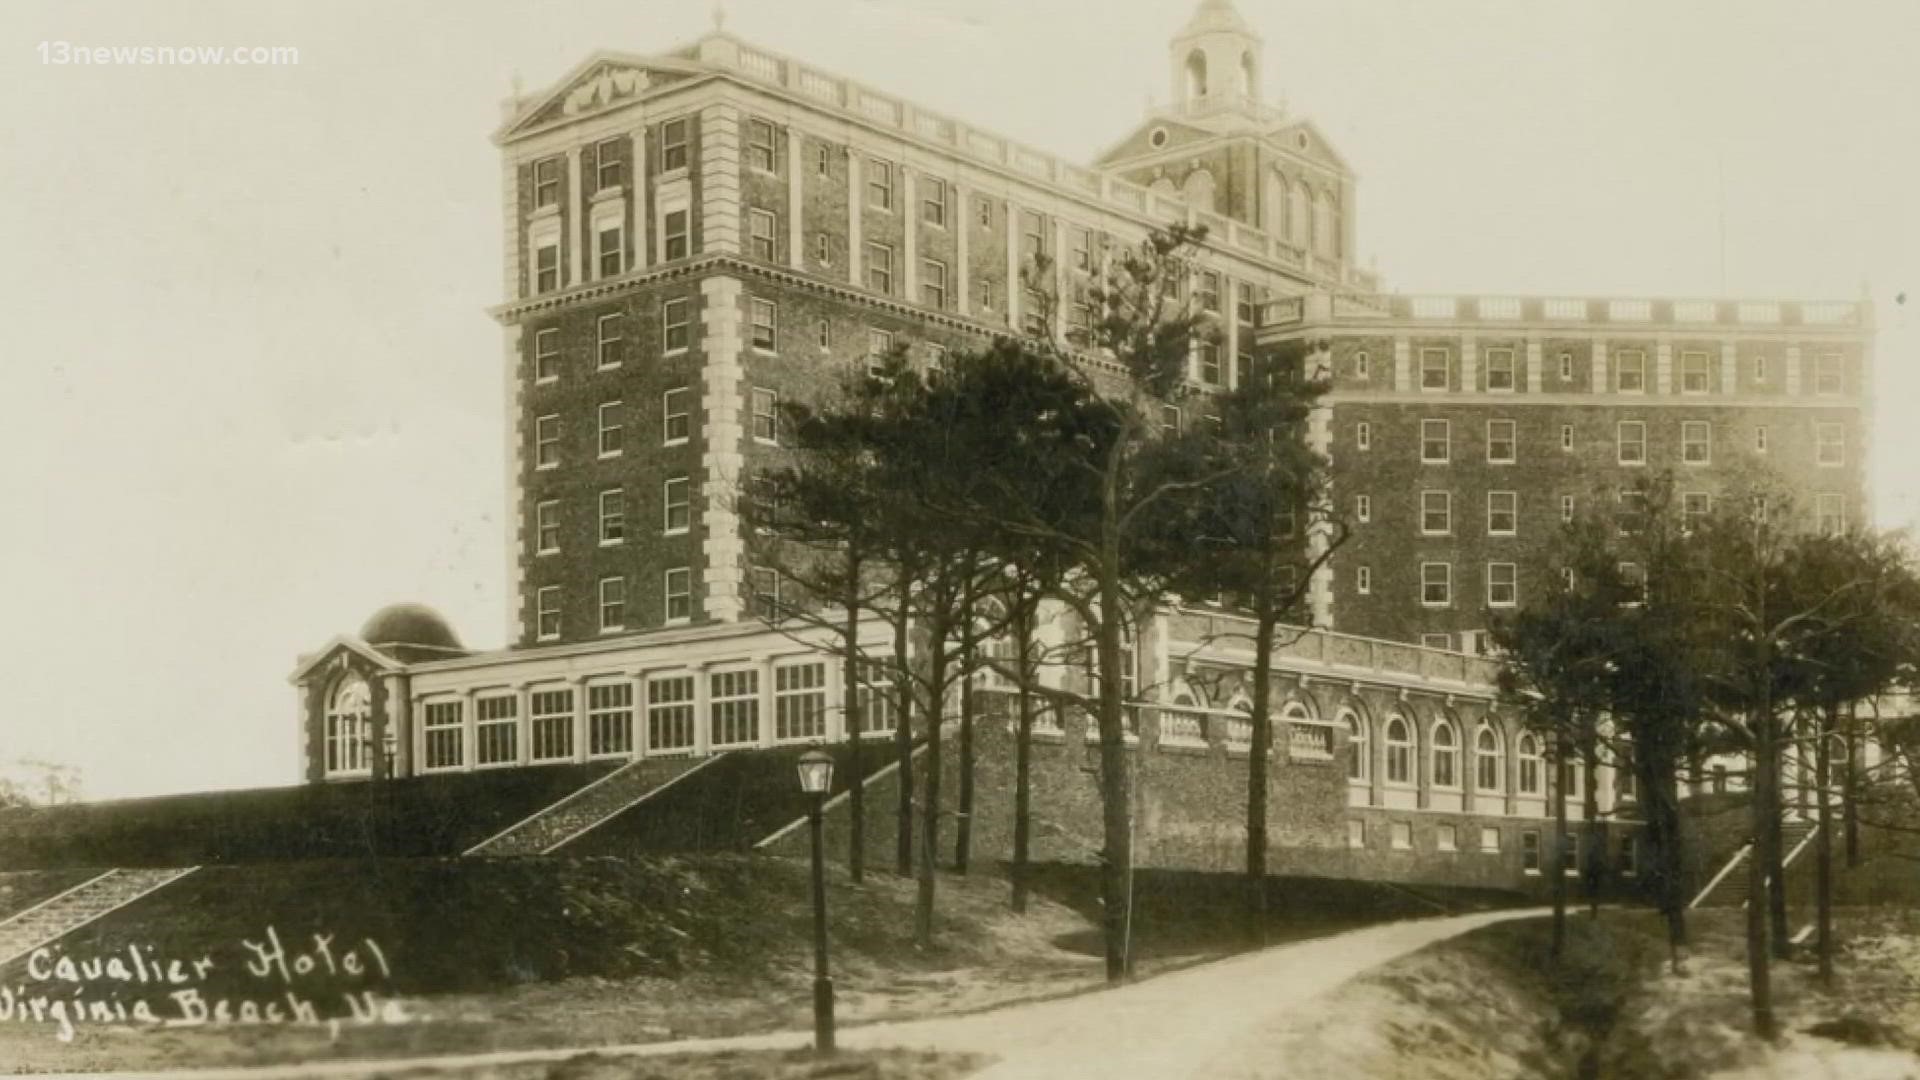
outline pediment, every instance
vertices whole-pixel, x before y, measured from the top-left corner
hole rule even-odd
[[[1216,134],[1169,117],[1152,117],[1136,127],[1096,159],[1096,165],[1103,167],[1124,166],[1126,162],[1137,158],[1174,152],[1180,149],[1216,139]],[[1164,133],[1164,137],[1156,143],[1156,133]]]
[[[704,70],[700,65],[683,60],[598,52],[573,70],[546,93],[528,98],[528,104],[503,126],[499,137],[503,142],[520,134],[626,105],[660,87],[685,79]]]
[[[1266,134],[1267,141],[1277,149],[1289,155],[1349,176],[1351,171],[1346,161],[1337,153],[1321,131],[1308,120],[1302,119],[1285,124]]]
[[[365,675],[382,672],[403,670],[405,665],[375,649],[357,637],[342,635],[334,638],[319,650],[301,657],[294,671],[288,678],[289,683],[298,685],[319,673],[329,677],[348,670],[356,670]]]

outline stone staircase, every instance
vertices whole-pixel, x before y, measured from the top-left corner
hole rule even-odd
[[[112,869],[0,922],[0,967],[109,913],[182,878],[198,868]]]
[[[695,771],[709,767],[726,755],[717,754],[703,758],[652,758],[633,761],[609,773],[462,853],[467,856],[496,857],[550,854],[600,824],[634,806]]]
[[[1727,906],[1744,908],[1751,895],[1751,884],[1747,861],[1752,856],[1752,844],[1742,847],[1689,905],[1692,909],[1704,906]],[[1817,830],[1817,824],[1789,820],[1782,825],[1782,840],[1785,851],[1782,869],[1789,869],[1808,846]]]

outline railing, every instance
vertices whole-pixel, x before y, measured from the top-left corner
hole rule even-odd
[[[1867,325],[1869,309],[1867,302],[1624,298],[1525,297],[1521,296],[1460,297],[1445,295],[1386,294],[1333,290],[1302,306],[1302,297],[1285,297],[1266,302],[1261,325],[1284,325],[1307,320],[1309,314],[1336,319],[1388,317],[1405,321],[1468,324],[1479,322],[1520,322],[1647,326],[1785,326],[1862,327]]]

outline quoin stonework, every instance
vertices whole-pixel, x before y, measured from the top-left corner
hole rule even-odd
[[[1394,294],[1353,263],[1356,175],[1320,130],[1270,95],[1259,34],[1226,0],[1203,0],[1168,42],[1169,98],[1093,163],[1071,162],[719,31],[657,55],[595,52],[550,89],[504,102],[501,128],[502,353],[511,593],[507,649],[473,653],[432,610],[399,604],[302,659],[293,676],[307,781],[385,780],[424,773],[708,754],[844,738],[841,704],[850,691],[868,696],[868,725],[883,737],[892,721],[881,695],[845,686],[831,656],[762,619],[778,605],[778,575],[749,563],[734,495],[753,472],[782,460],[780,402],[807,397],[898,346],[922,365],[1018,332],[1067,339],[1093,315],[1084,297],[1115,251],[1174,221],[1206,226],[1206,242],[1184,298],[1215,317],[1219,341],[1195,345],[1189,378],[1201,390],[1231,388],[1266,353],[1297,356],[1333,380],[1310,426],[1355,533],[1312,584],[1314,627],[1284,649],[1273,777],[1273,870],[1514,887],[1539,879],[1554,793],[1544,746],[1496,706],[1495,663],[1483,656],[1488,615],[1547,587],[1546,546],[1564,518],[1658,470],[1675,471],[1686,507],[1703,509],[1744,464],[1762,462],[1793,488],[1809,527],[1836,528],[1863,514],[1872,317],[1865,302]],[[1237,617],[1200,599],[1170,606],[1132,641],[1141,861],[1209,870],[1237,865],[1248,731],[1242,680],[1252,654],[1220,631]],[[1084,718],[1064,717],[1038,733],[1035,809],[1066,823],[1098,814],[1083,761]],[[1605,765],[1560,794],[1577,820],[1588,784],[1598,789],[1609,859],[1630,875],[1636,862],[1630,781]],[[1046,256],[1053,305],[1025,288],[1035,256]],[[993,798],[992,737],[985,740],[986,803]],[[873,655],[888,652],[888,628],[873,625]]]

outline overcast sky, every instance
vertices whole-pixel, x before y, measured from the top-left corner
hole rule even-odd
[[[34,756],[79,765],[94,797],[296,781],[294,660],[392,600],[422,600],[446,613],[471,647],[503,644],[506,612],[500,332],[483,310],[499,300],[499,165],[489,137],[516,73],[531,93],[601,47],[651,53],[683,44],[711,26],[706,2],[54,2],[11,0],[0,8],[0,292],[9,317],[0,420],[0,645],[9,699],[0,708],[0,760]],[[1870,287],[1880,320],[1875,491],[1883,524],[1912,522],[1920,499],[1914,318],[1893,297],[1916,288],[1920,4],[1842,2],[1241,0],[1240,9],[1266,40],[1266,92],[1317,123],[1358,171],[1358,251],[1396,290],[1855,299]],[[730,31],[1069,158],[1090,159],[1168,93],[1166,45],[1195,0],[727,0]],[[42,63],[62,41],[73,45],[293,45],[300,62],[287,67],[80,67]]]

